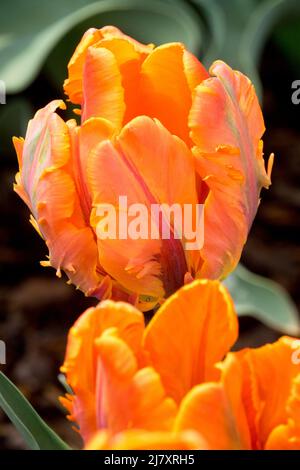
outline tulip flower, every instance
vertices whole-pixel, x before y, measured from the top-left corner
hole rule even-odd
[[[160,449],[164,448],[201,449],[300,449],[299,393],[300,375],[299,361],[292,360],[295,353],[295,340],[285,336],[276,342],[256,349],[246,349],[236,352],[228,352],[235,341],[238,333],[237,319],[231,298],[225,288],[218,281],[198,280],[183,287],[163,304],[145,328],[143,316],[135,307],[125,303],[106,300],[82,314],[70,330],[65,360],[62,369],[73,392],[60,400],[70,412],[69,419],[76,422],[87,449]]]
[[[102,299],[127,300],[143,310],[149,310],[171,295],[188,280],[205,278],[221,279],[231,272],[238,262],[259,203],[261,188],[270,186],[271,158],[266,173],[262,152],[263,119],[255,91],[249,79],[220,61],[215,62],[208,73],[199,61],[178,42],[160,46],[142,45],[113,27],[106,27],[99,30],[91,29],[85,33],[69,63],[69,74],[64,86],[70,100],[81,107],[81,123],[71,120],[64,122],[55,110],[66,105],[57,99],[38,111],[29,124],[25,139],[14,138],[19,165],[15,188],[32,212],[31,222],[45,240],[49,251],[49,259],[41,264],[55,267],[59,276],[63,270],[71,282],[87,294]],[[157,238],[119,237],[105,238],[99,234],[99,207],[113,206],[117,214],[130,213],[120,208],[119,202],[125,196],[131,207],[136,204],[149,208],[156,205],[190,205],[194,210],[201,204],[204,208],[204,244],[195,249],[187,251],[184,238],[177,238],[174,223],[170,222],[170,238],[164,238],[160,232]]]

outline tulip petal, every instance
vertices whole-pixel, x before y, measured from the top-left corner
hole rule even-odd
[[[229,295],[224,287],[216,281],[201,280],[192,282],[182,288],[165,302],[148,325],[144,338],[144,346],[149,354],[150,362],[160,375],[168,395],[173,397],[178,404],[188,391],[194,386],[203,382],[212,380],[218,375],[214,364],[222,359],[236,340],[238,328],[236,315]]]
[[[91,190],[88,179],[87,172],[88,163],[91,151],[102,141],[112,138],[115,131],[115,129],[111,122],[101,118],[90,118],[83,123],[80,127],[75,125],[70,121],[66,122],[69,125],[72,145],[72,158],[74,177],[78,193],[80,197],[81,206],[87,226],[90,226],[90,216],[92,205]]]
[[[146,367],[138,370],[136,356],[126,343],[118,337],[117,331],[110,330],[106,331],[97,341],[98,361],[98,377],[96,401],[97,405],[97,428],[108,428],[113,434],[129,428],[150,430],[169,430],[172,426],[175,417],[176,407],[174,401],[167,397],[164,390],[159,376],[155,370],[150,367]]]
[[[245,413],[241,397],[242,381],[242,372],[241,367],[237,359],[230,353],[222,365],[221,382],[211,382],[199,385],[190,391],[183,400],[179,410],[175,425],[176,432],[188,429],[192,429],[199,432],[207,443],[209,449],[214,450],[233,450],[250,449],[250,437]]]
[[[83,75],[83,87],[84,93],[82,117],[82,122],[91,117],[102,117],[109,120],[117,127],[122,126],[123,117],[125,112],[124,91],[122,85],[122,79],[115,57],[109,50],[102,48],[90,47],[87,51]]]
[[[286,424],[282,424],[274,428],[267,440],[265,447],[266,450],[300,450],[300,373],[292,380],[292,386],[286,409],[287,411],[287,420]]]
[[[186,143],[190,144],[189,132],[187,124],[189,111],[192,104],[192,92],[195,86],[208,77],[208,74],[200,62],[190,53],[185,50],[183,45],[179,43],[170,43],[158,47],[147,57],[142,66],[141,91],[141,110],[140,114],[145,114],[158,119],[174,134],[183,139]]]
[[[144,46],[124,36],[125,37],[116,37],[108,39],[104,39],[96,45],[106,49],[112,53],[118,67],[122,80],[122,84],[124,95],[124,101],[126,105],[125,115],[124,113],[123,125],[141,113],[141,99],[140,95],[141,79],[141,68],[145,59],[152,50],[152,46]],[[102,110],[100,110],[101,115],[102,117]]]
[[[151,432],[143,430],[128,430],[111,437],[107,432],[101,431],[96,434],[88,443],[85,449],[88,450],[178,450],[194,450],[198,449],[205,450],[207,447],[205,442],[198,433],[191,431],[186,431],[179,433],[165,432],[161,431]]]
[[[267,175],[262,156],[262,143],[260,139],[264,131],[264,125],[260,107],[251,82],[242,74],[233,70],[223,62],[217,60],[209,70],[213,77],[204,81],[196,88],[189,119],[189,125],[191,129],[191,137],[195,145],[193,150],[196,160],[196,170],[207,185],[210,191],[206,199],[204,213],[205,237],[204,246],[201,252],[204,262],[198,275],[202,277],[213,278],[224,277],[236,266],[259,203],[260,188],[270,186],[271,159]]]
[[[300,433],[299,426],[297,429],[292,422],[291,424],[277,426],[271,433],[267,441],[265,446],[265,450],[300,450]]]
[[[103,38],[101,31],[94,28],[89,28],[84,34],[81,40],[76,48],[74,53],[72,57],[69,62],[68,67],[69,77],[65,80],[64,84],[64,88],[65,92],[69,97],[70,101],[75,104],[82,104],[82,79],[84,64],[88,48]]]
[[[114,302],[107,300],[102,302],[95,308],[91,308],[81,315],[69,332],[67,349],[64,363],[61,369],[62,372],[66,374],[67,380],[75,395],[66,399],[63,399],[63,403],[67,408],[71,414],[71,419],[77,421],[80,427],[80,431],[84,439],[89,439],[97,429],[96,406],[96,383],[97,377],[96,373],[98,352],[96,346],[96,340],[101,337],[102,333],[109,328],[117,328],[119,337],[123,339],[130,347],[132,352],[138,355],[140,349],[141,339],[144,327],[144,322],[143,315],[136,309],[128,304],[121,302]]]
[[[16,151],[19,165],[20,168],[22,165],[22,158],[24,143],[24,139],[22,138],[13,137],[13,142],[15,150]]]
[[[106,117],[111,116],[112,120],[121,123],[123,116],[124,109],[123,94],[123,89],[120,85],[121,76],[126,98],[133,96],[133,89],[136,85],[132,79],[136,77],[138,66],[153,49],[153,45],[144,45],[124,34],[118,28],[107,26],[98,30],[93,28],[89,29],[83,36],[68,65],[69,76],[64,85],[65,91],[74,104],[85,104],[85,112],[83,119],[92,116]],[[109,102],[113,103],[113,109],[118,111],[118,119],[109,110]],[[105,49],[105,51],[96,52],[95,49]],[[93,97],[98,98],[93,105]],[[110,85],[109,79],[113,79]]]
[[[119,212],[119,196],[125,195],[129,205],[139,202],[149,209],[149,203],[142,189],[137,183],[136,179],[130,172],[112,143],[107,141],[100,145],[94,153],[94,158],[90,160],[90,179],[93,195],[93,204],[96,210],[92,213],[91,222],[97,234],[99,257],[99,261],[104,270],[127,289],[142,295],[148,295],[158,298],[163,296],[162,284],[159,278],[160,268],[157,260],[160,250],[160,241],[143,239],[133,240],[127,237],[123,239],[118,237],[122,224],[116,223],[116,237],[112,232],[112,238],[105,238],[100,234],[98,223],[101,219],[98,214],[102,205],[111,205],[114,209],[117,216]]]
[[[69,128],[59,116],[54,112],[57,107],[64,105],[59,101],[53,101],[49,105],[37,112],[34,118],[29,124],[23,148],[20,169],[15,190],[24,200],[33,214],[33,224],[46,241],[49,250],[50,260],[41,264],[55,267],[59,276],[61,269],[65,270],[72,282],[86,292],[95,289],[101,281],[97,271],[97,248],[92,230],[85,224],[70,165],[71,154]]]
[[[241,363],[244,373],[244,380],[242,393],[252,438],[252,448],[257,449],[263,449],[271,432],[278,426],[286,423],[289,418],[289,409],[291,397],[296,395],[293,391],[293,384],[294,380],[299,374],[299,364],[295,364],[292,360],[294,350],[293,345],[296,340],[288,337],[282,337],[277,342],[255,349],[247,349],[236,353]],[[296,419],[297,417],[292,411],[292,418]]]
[[[89,174],[93,195],[94,214],[91,222],[95,228],[99,219],[96,215],[97,207],[108,203],[113,205],[119,214],[119,196],[126,196],[128,206],[138,203],[143,204],[147,210],[147,214],[151,214],[151,205],[165,203],[169,205],[176,203],[182,206],[187,203],[196,206],[197,199],[193,161],[191,153],[182,141],[169,133],[160,123],[142,115],[128,123],[114,142],[104,142],[98,146],[90,160]],[[109,274],[128,289],[140,294],[163,298],[163,287],[170,294],[183,284],[184,275],[188,269],[181,240],[177,239],[163,240],[150,238],[150,228],[145,238],[133,239],[126,234],[124,238],[102,239],[98,236],[100,263]],[[178,179],[177,174],[185,174],[185,180]],[[145,224],[150,225],[150,217],[146,217]],[[167,275],[177,277],[176,279],[166,279]]]

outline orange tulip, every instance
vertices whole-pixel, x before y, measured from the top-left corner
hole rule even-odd
[[[32,223],[45,240],[49,251],[49,260],[42,263],[56,268],[58,275],[64,270],[71,282],[87,294],[101,299],[110,298],[126,300],[136,304],[143,310],[151,309],[183,285],[185,279],[202,278],[218,279],[224,277],[236,266],[259,203],[260,189],[270,184],[271,158],[267,174],[264,167],[261,137],[264,127],[261,111],[252,84],[245,76],[219,61],[215,62],[208,73],[197,59],[178,42],[156,47],[142,45],[113,27],[106,27],[99,30],[91,29],[86,32],[69,63],[69,76],[65,83],[65,90],[72,102],[81,105],[82,111],[80,127],[73,119],[65,123],[54,110],[65,105],[60,101],[54,101],[38,112],[29,123],[25,139],[14,138],[20,170],[16,177],[15,189],[32,211]],[[175,238],[173,225],[170,238],[146,239],[104,239],[97,234],[98,219],[97,210],[104,204],[113,205],[117,213],[122,212],[118,205],[119,197],[126,195],[129,204],[142,203],[147,209],[153,204],[204,205],[204,246],[187,252],[183,239]]]
[[[75,421],[88,449],[160,449],[164,448],[239,449],[300,448],[300,402],[299,397],[300,365],[293,362],[294,339],[285,337],[273,344],[256,349],[248,349],[233,353],[227,353],[237,338],[237,319],[230,296],[218,281],[199,280],[183,287],[166,301],[146,327],[141,313],[131,305],[122,302],[104,301],[84,313],[70,330],[65,361],[62,369],[74,394],[61,399],[69,411],[71,420]]]
[[[171,431],[182,399],[196,384],[216,378],[218,373],[213,364],[222,359],[237,337],[237,321],[230,298],[223,287],[216,281],[203,281],[194,282],[184,287],[166,301],[145,329],[143,316],[136,308],[123,302],[103,301],[95,308],[88,309],[76,322],[70,331],[64,365],[61,369],[74,393],[61,400],[70,412],[70,419],[76,421],[85,442],[89,443],[100,429],[105,432],[109,440],[129,430],[142,429],[152,434],[147,436],[157,440],[154,434]],[[181,432],[172,438],[182,439]],[[218,337],[218,343],[214,342],[214,337]],[[215,307],[212,312],[211,305]]]
[[[273,344],[268,344],[257,349],[248,349],[235,353],[230,353],[220,367],[220,378],[218,382],[204,384],[194,388],[184,399],[174,427],[177,432],[184,429],[191,429],[201,432],[210,449],[247,449],[260,450],[267,449],[280,450],[289,449],[300,450],[300,397],[299,393],[300,373],[300,366],[292,361],[294,338],[283,337]]]

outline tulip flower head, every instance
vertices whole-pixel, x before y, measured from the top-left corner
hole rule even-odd
[[[227,291],[218,281],[198,280],[182,288],[163,304],[146,327],[141,313],[134,307],[126,303],[107,300],[83,313],[70,330],[65,360],[62,370],[74,393],[61,399],[70,414],[69,418],[77,423],[87,449],[161,449],[170,447],[181,449],[300,449],[300,403],[299,398],[300,366],[292,360],[295,338],[283,337],[274,343],[255,349],[246,349],[236,352],[229,352],[237,337],[238,331],[237,319],[232,301]]]
[[[143,310],[151,309],[180,288],[187,279],[222,279],[236,267],[258,207],[261,187],[269,187],[272,157],[266,173],[262,153],[263,117],[253,86],[247,77],[217,60],[208,71],[181,43],[171,43],[156,47],[139,43],[113,27],[87,30],[69,62],[69,74],[63,86],[70,101],[79,106],[80,125],[73,119],[65,122],[56,111],[66,105],[57,99],[38,111],[29,123],[25,139],[14,138],[19,165],[15,189],[31,210],[31,222],[47,243],[49,259],[41,264],[54,266],[59,276],[63,270],[71,282],[87,294],[102,299],[110,298],[129,301]],[[163,210],[160,219],[169,227],[169,237],[163,236],[161,227],[157,227],[156,236],[138,236],[140,224],[144,224],[146,216],[135,217],[137,209],[143,207],[149,215],[153,206],[162,208],[191,208],[191,217],[203,206],[201,224],[196,224],[195,239],[202,242],[192,249],[187,249],[188,235],[179,236],[174,214],[168,218]],[[117,217],[115,237],[107,237],[103,215],[104,208],[112,208]],[[123,228],[130,220],[136,236],[124,236],[129,232]],[[126,198],[126,209],[119,202]]]

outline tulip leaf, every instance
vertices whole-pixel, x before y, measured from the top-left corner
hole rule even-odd
[[[0,406],[15,426],[22,436],[29,448],[33,450],[70,450],[69,446],[44,422],[28,401],[9,379],[0,371]]]
[[[297,336],[300,332],[300,319],[299,314],[295,306],[287,292],[278,283],[253,273],[248,270],[243,266],[240,263],[236,269],[224,282],[230,293],[233,298],[236,309],[239,316],[252,316],[271,328],[283,333]]]
[[[262,53],[266,42],[278,25],[285,24],[286,18],[299,19],[300,9],[300,0],[266,0],[262,1],[254,0],[191,0],[205,18],[209,28],[208,34],[204,35],[204,41],[206,49],[203,59],[204,65],[209,66],[214,59],[221,59],[227,62],[231,66],[247,74],[254,84],[258,95],[261,99],[262,89],[258,69]],[[290,35],[294,42],[294,57],[296,53],[298,44],[295,40],[295,35]],[[283,45],[289,40],[285,36],[281,38]],[[290,53],[291,39],[287,45]]]
[[[49,54],[61,40],[67,39],[67,45],[62,47],[62,51],[69,50],[64,56],[62,64],[56,63],[54,73],[66,74],[66,63],[85,30],[93,26],[98,27],[112,24],[121,28],[128,34],[141,41],[159,44],[172,41],[182,41],[192,52],[197,52],[201,38],[201,18],[197,18],[195,11],[189,4],[178,0],[110,0],[95,1],[91,0],[53,0],[49,2],[43,2],[42,8],[40,0],[14,0],[14,2],[6,2],[1,6],[0,27],[0,79],[4,81],[8,92],[13,93],[21,91],[32,82],[39,72]],[[68,35],[70,31],[80,26],[72,37]],[[6,20],[13,17],[13,21]],[[18,10],[18,15],[13,14]]]
[[[258,4],[249,17],[247,24],[241,37],[238,53],[238,62],[241,70],[248,75],[255,84],[257,93],[261,96],[262,92],[258,72],[258,67],[265,44],[274,29],[279,23],[283,23],[288,18],[294,18],[300,15],[300,4],[299,0],[267,0]]]

